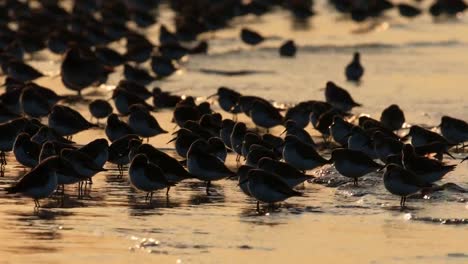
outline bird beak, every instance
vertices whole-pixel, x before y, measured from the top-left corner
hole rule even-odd
[[[386,168],[389,164],[387,164],[381,167],[381,168],[376,171],[379,172],[380,172]]]
[[[209,99],[217,95],[217,93],[210,95],[206,98]]]
[[[285,130],[280,133],[280,136],[287,132],[288,131],[287,127]]]
[[[168,144],[176,140],[178,138],[176,137],[172,139],[165,144]]]

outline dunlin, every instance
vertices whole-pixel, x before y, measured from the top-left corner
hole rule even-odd
[[[35,203],[35,208],[40,208],[39,200],[49,197],[56,189],[58,184],[57,176],[55,172],[61,165],[61,158],[57,156],[53,156],[48,158],[43,161],[37,166],[32,170],[26,174],[13,186],[6,188],[7,193],[20,193],[26,196],[34,199]]]
[[[418,192],[427,187],[431,186],[419,180],[412,172],[401,167],[395,164],[388,164],[386,168],[383,178],[385,188],[392,194],[397,195],[401,197],[400,206],[403,210],[407,197]]]
[[[235,173],[228,169],[224,163],[221,160],[205,151],[207,147],[207,143],[202,140],[196,140],[191,146],[187,154],[187,167],[189,172],[197,178],[207,183],[206,188],[206,192],[209,196],[209,188],[212,181],[220,180],[227,177],[235,175]]]
[[[468,141],[468,123],[463,120],[447,116],[443,116],[441,119],[440,130],[442,134],[446,139],[452,143],[456,144],[460,144],[465,142]]]
[[[362,105],[354,101],[349,92],[342,88],[338,86],[334,83],[330,81],[326,82],[325,95],[326,101],[335,107],[342,111],[347,112],[351,111],[352,108],[362,106]]]
[[[296,196],[302,196],[302,193],[296,191],[291,188],[288,184],[275,174],[267,172],[263,170],[257,169],[249,170],[247,179],[248,183],[248,188],[250,193],[257,201],[257,210],[259,210],[259,202],[267,203],[271,205],[272,204],[283,201],[291,197]],[[243,185],[243,182],[239,183]]]
[[[331,159],[333,162],[337,171],[342,175],[354,179],[354,185],[357,186],[358,184],[358,178],[363,176],[367,174],[378,170],[383,168],[383,166],[373,161],[372,158],[362,151],[346,149],[335,149],[332,153]]]
[[[29,168],[33,168],[38,164],[39,160],[39,156],[41,149],[41,145],[31,141],[30,135],[26,133],[20,133],[16,138],[13,147],[13,152],[17,161],[22,165]]]
[[[293,136],[287,136],[285,139],[285,143],[283,151],[283,159],[289,164],[301,171],[311,170],[326,164],[330,162],[318,154],[314,146],[300,141],[297,137]]]
[[[99,124],[99,119],[101,119],[106,118],[112,114],[113,110],[113,109],[109,102],[105,100],[99,99],[92,101],[89,105],[89,110],[92,116],[92,117],[96,118],[96,119]]]
[[[108,139],[112,142],[122,137],[127,135],[134,134],[134,132],[132,128],[126,123],[120,120],[118,116],[116,114],[112,114],[108,117],[107,122],[107,124],[105,128],[105,133]]]
[[[50,127],[56,131],[59,135],[64,136],[71,136],[77,133],[91,128],[96,127],[96,125],[89,122],[78,112],[69,107],[61,105],[55,105],[52,110],[48,118],[48,123]]]
[[[356,51],[353,55],[353,60],[346,66],[345,70],[345,74],[348,80],[351,81],[359,81],[363,75],[364,73],[364,69],[360,61],[360,53]]]
[[[129,118],[128,123],[130,127],[134,132],[136,134],[140,136],[149,140],[149,137],[158,136],[156,135],[162,134],[169,133],[161,127],[155,117],[151,115],[151,113],[142,105],[137,104],[131,106],[129,110],[130,110],[130,114]]]
[[[294,167],[287,163],[282,162],[268,157],[263,157],[265,158],[261,158],[257,164],[258,168],[277,175],[281,178],[292,188],[302,183],[307,180],[310,180],[314,178],[312,175],[308,175],[303,173]]]
[[[143,191],[147,193],[146,200],[152,201],[153,196],[153,192],[157,190],[168,188],[174,184],[171,183],[165,178],[164,173],[161,168],[154,164],[149,161],[145,154],[137,154],[132,160],[128,170],[130,183],[137,189]]]
[[[388,107],[384,109],[381,115],[380,120],[385,127],[393,131],[398,130],[401,128],[405,121],[405,117],[403,112],[399,107],[398,105],[393,104]]]

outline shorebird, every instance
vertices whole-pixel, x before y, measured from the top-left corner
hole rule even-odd
[[[303,128],[297,125],[297,123],[293,120],[287,120],[285,124],[285,130],[279,135],[286,133],[286,136],[290,135],[295,136],[300,140],[305,143],[312,145],[316,145],[309,133]]]
[[[421,10],[411,5],[410,5],[402,3],[397,5],[400,15],[411,18],[415,17],[421,14],[422,12]]]
[[[109,145],[107,140],[102,138],[98,139],[96,139],[81,147],[77,150],[89,156],[93,161],[96,165],[98,167],[103,167],[108,159],[109,157]]]
[[[72,90],[77,92],[80,97],[82,90],[94,84],[102,82],[107,79],[107,75],[113,71],[103,66],[100,61],[96,58],[94,53],[89,50],[85,50],[77,47],[72,47],[66,52],[64,60],[62,61],[60,74],[64,86]]]
[[[352,81],[359,81],[363,75],[364,73],[364,69],[360,61],[360,53],[356,51],[353,55],[353,60],[346,66],[345,70],[345,74],[347,78],[347,80]]]
[[[23,113],[30,117],[35,118],[40,118],[48,115],[50,111],[52,106],[44,95],[38,90],[31,87],[25,87],[22,91],[20,98],[20,102]]]
[[[264,157],[259,160],[257,164],[258,168],[277,175],[289,185],[289,187],[293,188],[307,180],[310,180],[314,178],[314,176],[305,174],[289,164],[267,157]]]
[[[276,154],[272,150],[261,145],[255,144],[254,144],[250,146],[249,151],[246,157],[246,163],[244,164],[251,166],[258,166],[258,163],[260,159],[266,157],[274,159],[278,158]]]
[[[120,120],[118,116],[116,114],[111,114],[108,118],[107,120],[107,124],[105,128],[105,133],[108,139],[112,142],[118,139],[127,135],[134,134],[134,132],[132,128],[126,123]]]
[[[99,99],[92,101],[89,105],[89,110],[92,116],[92,117],[96,118],[98,125],[99,123],[99,119],[101,119],[106,118],[112,114],[113,110],[113,109],[109,102],[101,99]]]
[[[189,172],[197,178],[207,183],[206,188],[206,194],[210,196],[209,189],[212,180],[213,181],[219,180],[235,175],[235,173],[228,169],[222,161],[216,157],[206,152],[207,147],[207,143],[202,140],[196,140],[191,146],[187,154],[187,167]]]
[[[102,63],[100,64],[110,67],[116,67],[123,64],[125,61],[125,57],[116,51],[108,47],[104,46],[99,46],[94,49],[95,57]]]
[[[89,122],[78,112],[69,107],[61,105],[55,105],[49,115],[48,120],[48,125],[57,132],[60,136],[71,136],[77,133],[98,126]]]
[[[314,146],[300,141],[297,137],[293,136],[286,136],[285,141],[283,152],[283,158],[285,162],[291,165],[297,169],[301,171],[311,170],[323,165],[330,163],[331,162],[325,159],[317,153]]]
[[[297,123],[295,124],[299,127],[304,128],[308,125],[309,121],[309,117],[311,112],[311,102],[307,101],[305,102],[298,103],[298,104],[287,109],[284,119],[285,120],[292,120]]]
[[[129,163],[130,159],[129,154],[132,148],[137,148],[139,144],[136,143],[140,142],[141,145],[141,141],[138,136],[133,134],[129,134],[118,139],[112,142],[108,149],[109,153],[108,160],[109,162],[117,165],[119,173],[123,176],[123,167]],[[135,145],[130,144],[131,142],[135,142]]]
[[[350,150],[356,150],[361,151],[365,153],[372,158],[377,158],[371,137],[367,135],[365,131],[360,127],[356,126],[352,128],[351,133],[348,139],[348,143],[347,145]]]
[[[58,184],[57,176],[55,172],[61,165],[61,158],[57,156],[53,156],[48,158],[43,161],[37,166],[32,170],[26,174],[16,183],[12,186],[6,188],[7,193],[12,194],[16,193],[20,193],[35,200],[35,208],[40,208],[39,200],[49,197],[56,189]]]
[[[147,138],[148,142],[150,137],[156,136],[162,134],[169,133],[161,127],[155,117],[150,114],[150,113],[143,105],[135,104],[130,107],[130,114],[129,118],[128,123],[130,127],[134,132],[136,134],[144,138]]]
[[[250,116],[254,124],[258,127],[267,128],[267,134],[269,129],[282,124],[283,122],[283,117],[278,110],[269,103],[266,103],[262,101],[256,100],[252,105],[250,112]]]
[[[239,162],[242,154],[242,143],[245,136],[247,132],[247,128],[244,122],[239,122],[234,125],[230,138],[232,150],[237,154],[236,161]]]
[[[252,30],[246,28],[242,28],[240,34],[241,40],[245,43],[252,46],[257,45],[264,41],[266,39],[258,33]]]
[[[244,135],[244,138],[242,142],[241,151],[241,155],[244,157],[246,157],[250,150],[250,146],[254,144],[262,145],[263,142],[262,137],[255,133],[249,132]]]
[[[263,170],[257,169],[253,169],[248,172],[247,179],[239,183],[241,185],[248,181],[248,189],[252,197],[257,198],[257,209],[259,212],[260,208],[259,203],[262,202],[272,205],[275,203],[283,201],[291,197],[296,196],[302,196],[302,193],[296,191],[291,188],[288,184],[275,174],[267,172]]]
[[[419,179],[415,174],[410,171],[403,168],[398,165],[394,164],[388,164],[386,168],[383,178],[385,188],[392,194],[397,195],[401,197],[400,206],[403,210],[407,197],[411,195],[419,192],[425,188],[430,188],[431,185],[419,180]]]
[[[23,132],[23,133],[18,134],[14,143],[13,148],[13,152],[17,161],[22,165],[28,168],[33,168],[38,164],[39,160],[39,156],[41,149],[41,145],[40,145],[32,141],[31,142],[31,138],[29,134]]]
[[[140,104],[142,105],[149,110],[153,110],[155,108],[154,107],[146,103],[145,100],[134,94],[120,87],[118,87],[113,91],[112,98],[114,101],[115,106],[119,114],[125,115],[129,114],[130,108],[130,106],[136,104]]]
[[[52,156],[58,155],[57,154],[55,150],[55,147],[52,141],[46,141],[42,146],[39,156],[39,163],[48,158]]]
[[[171,75],[178,70],[178,68],[174,61],[168,58],[161,56],[154,56],[152,57],[151,58],[151,68],[156,75],[157,78],[163,78],[167,77]]]
[[[279,49],[279,52],[280,56],[285,57],[294,57],[296,53],[297,50],[295,42],[292,40],[288,40],[282,44]]]
[[[393,131],[398,130],[401,128],[405,121],[405,117],[403,112],[399,107],[398,105],[393,104],[391,105],[385,109],[383,111],[380,118],[381,123],[387,128]]]
[[[163,170],[153,163],[149,161],[145,154],[137,154],[132,160],[128,170],[129,174],[129,179],[132,186],[139,190],[147,193],[146,198],[151,204],[153,196],[154,191],[168,188],[175,184],[171,183],[165,178]]]
[[[449,142],[456,144],[460,144],[465,142],[468,141],[468,123],[462,120],[447,116],[443,116],[441,119],[441,124],[439,125],[441,133]]]
[[[152,95],[152,91],[151,93],[145,86],[133,81],[125,80],[120,80],[116,88],[117,89],[121,89],[126,91],[131,94],[135,95],[145,101],[145,100],[149,99]]]
[[[148,73],[145,69],[136,67],[132,67],[131,65],[125,63],[124,68],[124,75],[125,79],[131,81],[136,82],[142,85],[147,85],[154,81],[156,79]]]
[[[42,126],[31,138],[32,141],[39,144],[42,144],[49,140],[52,141],[64,144],[73,144],[74,142],[65,138],[57,133],[54,129],[51,128],[46,126]]]
[[[201,138],[198,134],[195,133],[190,130],[183,128],[181,128],[175,132],[176,136],[171,140],[167,143],[174,142],[175,140],[175,147],[177,154],[183,158],[186,158],[187,154],[188,151],[192,143]]]
[[[176,106],[182,99],[180,96],[171,94],[171,93],[164,91],[162,91],[160,87],[155,87],[152,92],[153,94],[153,105],[157,108],[172,108]]]
[[[3,176],[4,165],[6,165],[6,152],[12,151],[17,135],[23,131],[29,122],[26,118],[18,118],[6,123],[0,124],[0,150],[1,176]]]
[[[378,131],[377,131],[373,134],[372,139],[373,144],[374,148],[374,151],[377,157],[378,158],[384,162],[386,162],[386,159],[389,155],[400,154],[404,144],[400,141],[385,136],[382,132]]]
[[[354,180],[354,185],[357,186],[358,184],[358,178],[363,176],[367,174],[378,170],[383,168],[383,166],[375,162],[365,153],[361,151],[340,148],[332,151],[331,159],[333,162],[337,171],[342,175]]]
[[[409,132],[406,137],[411,137],[411,144],[415,147],[416,147],[428,144],[434,142],[438,142],[442,143],[446,145],[447,149],[454,145],[453,144],[449,142],[446,138],[440,135],[435,132],[428,130],[416,125],[412,125]]]
[[[201,115],[200,111],[194,106],[182,105],[176,107],[173,114],[173,119],[175,122],[179,127],[183,127],[184,123],[189,120],[193,121],[197,121],[200,119]]]
[[[362,105],[354,101],[350,94],[344,89],[340,87],[339,87],[334,83],[330,81],[329,80],[326,84],[325,93],[325,97],[327,102],[334,106],[336,108],[344,112],[348,112],[352,110],[352,108],[362,106]]]
[[[236,124],[233,120],[229,119],[223,119],[222,122],[219,136],[227,147],[231,149],[232,149],[231,140],[231,135],[235,124]]]
[[[413,146],[409,144],[405,144],[402,150],[402,159],[404,168],[410,170],[415,174],[422,177],[425,182],[432,183],[439,180],[448,173],[455,169],[456,165],[447,165],[437,160],[419,156],[416,155]]]
[[[220,138],[216,137],[212,137],[208,139],[209,151],[210,153],[218,158],[223,162],[227,161],[226,160],[227,155],[227,151],[226,147],[224,143]]]
[[[137,148],[134,152],[135,155],[140,154],[144,154],[148,157],[149,161],[157,165],[162,169],[167,180],[172,183],[177,183],[186,179],[193,178],[193,175],[188,172],[177,160],[165,153],[159,150],[148,144],[143,144]],[[169,191],[169,186],[167,191]]]
[[[238,105],[239,97],[240,99],[241,94],[237,92],[232,89],[223,86],[218,88],[217,93],[214,94],[207,97],[207,99],[216,96],[218,97],[218,103],[221,108],[222,109],[227,112],[233,114],[233,119],[236,119],[237,114],[241,112],[240,105]]]
[[[82,177],[87,179],[92,177],[96,175],[98,172],[108,171],[102,167],[97,165],[91,157],[85,153],[78,150],[66,149],[61,149],[60,155],[63,159],[70,163],[72,167],[78,175],[82,176]]]
[[[32,81],[39,78],[44,76],[44,75],[33,67],[21,61],[19,61],[14,59],[5,63],[6,69],[4,69],[4,73],[8,76],[14,79],[24,82]]]
[[[333,119],[333,123],[331,124],[329,128],[331,137],[332,137],[334,141],[341,145],[341,146],[346,147],[348,146],[348,140],[352,132],[351,132],[354,126],[354,125],[346,121],[341,117],[336,115]]]
[[[238,184],[242,192],[248,196],[251,196],[250,192],[248,188],[248,173],[251,172],[249,171],[257,168],[251,166],[245,165],[243,165],[239,167],[237,172],[238,180]]]

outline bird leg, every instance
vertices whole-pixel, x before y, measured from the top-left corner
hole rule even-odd
[[[146,195],[145,200],[145,202],[147,202],[149,197],[149,193],[150,195],[149,191]]]
[[[150,192],[149,204],[150,203],[151,204],[153,197],[153,193],[155,192]]]
[[[209,190],[211,183],[211,181],[207,181],[206,186],[206,193],[208,197],[210,194]]]
[[[260,203],[257,199],[257,205],[256,203],[257,211],[258,212],[260,212]]]
[[[354,178],[354,186],[358,187],[358,178]]]
[[[166,196],[170,196],[169,195],[170,186],[167,187]]]

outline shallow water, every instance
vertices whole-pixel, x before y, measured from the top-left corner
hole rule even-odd
[[[206,197],[203,183],[194,180],[183,182],[171,190],[168,199],[163,192],[157,193],[151,205],[144,204],[144,195],[129,187],[126,176],[120,180],[115,166],[107,164],[108,172],[97,175],[85,198],[77,199],[75,186],[68,187],[64,208],[59,207],[54,199],[42,200],[43,207],[35,214],[32,200],[0,194],[0,263],[66,263],[100,262],[127,263],[131,261],[173,263],[257,263],[261,261],[276,263],[290,262],[345,263],[468,263],[468,248],[466,244],[468,211],[467,194],[451,191],[437,193],[423,199],[409,199],[409,210],[399,211],[399,198],[384,191],[379,174],[370,174],[357,189],[346,183],[336,188],[308,182],[303,186],[304,197],[291,198],[278,208],[263,208],[259,214],[255,209],[255,201],[240,193],[236,181],[224,180],[214,183],[212,196]],[[201,36],[210,39],[210,55],[190,57],[175,76],[155,84],[166,90],[203,97],[213,93],[222,84],[244,93],[262,96],[282,104],[293,104],[302,100],[323,99],[323,88],[327,80],[333,80],[347,89],[363,107],[353,110],[356,115],[363,113],[378,118],[382,108],[397,102],[404,111],[408,123],[436,126],[444,114],[467,120],[468,113],[467,83],[468,79],[468,17],[462,17],[455,21],[434,22],[427,14],[411,21],[398,17],[393,11],[375,25],[356,25],[334,14],[328,14],[327,7],[321,2],[315,5],[319,15],[310,20],[308,29],[292,23],[289,14],[279,11],[260,18],[249,17],[233,21],[233,28]],[[343,70],[354,50],[360,50],[366,71],[363,82],[356,86],[345,81]],[[237,29],[246,24],[273,38],[262,46],[254,49],[241,45]],[[34,56],[30,62],[52,76],[58,72],[58,57],[44,52]],[[278,58],[276,47],[282,39],[293,38],[300,45],[296,59]],[[6,176],[0,179],[0,188],[7,186],[26,171],[9,155]],[[443,180],[468,188],[468,163],[464,162]],[[85,91],[86,99],[109,98],[112,85],[118,82],[120,75],[112,75],[109,86]],[[256,70],[254,74],[231,77],[202,73],[200,69],[229,70]],[[73,137],[79,144],[104,135],[103,130],[90,130]],[[171,112],[165,110],[154,114],[165,129],[172,129]],[[66,93],[57,77],[43,78],[39,83]],[[343,181],[332,168],[326,167],[312,173],[329,177],[335,181]],[[166,148],[173,154],[173,147],[165,144],[171,136],[159,136],[149,141],[156,146]],[[86,102],[74,102],[74,106],[89,118]],[[170,12],[163,12],[163,21],[170,21]],[[229,156],[228,164],[235,168],[234,157]],[[156,37],[157,26],[148,32]],[[467,153],[454,153],[458,159]],[[448,159],[449,164],[460,162]],[[272,132],[279,134],[281,127]]]

